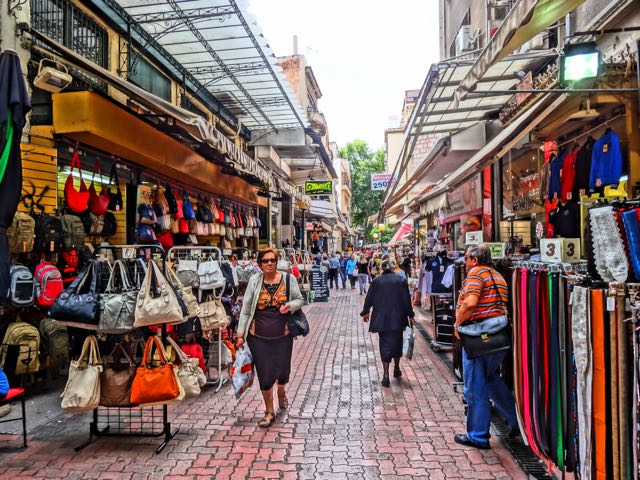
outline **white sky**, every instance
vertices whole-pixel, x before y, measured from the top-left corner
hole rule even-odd
[[[382,147],[389,116],[401,114],[405,90],[420,88],[431,64],[438,61],[438,0],[397,0],[393,1],[367,0],[250,0],[250,12],[256,15],[257,21],[276,56],[292,55],[293,51],[293,36],[298,34],[298,51],[307,57],[308,64],[312,67],[323,95],[318,106],[327,118],[330,140],[337,142],[340,147],[353,139],[364,139],[373,148]]]

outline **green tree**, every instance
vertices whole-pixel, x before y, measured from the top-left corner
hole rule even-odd
[[[381,148],[373,152],[364,140],[355,140],[348,143],[345,147],[340,150],[340,156],[347,159],[351,167],[352,179],[352,224],[356,227],[367,227],[367,218],[380,210],[384,194],[384,191],[371,191],[371,173],[377,173],[384,172],[384,152]]]
[[[378,228],[378,223],[369,228],[368,232],[367,241],[370,243],[380,243],[384,245],[389,243],[393,237],[394,231],[388,227],[381,233]],[[373,238],[373,233],[378,233],[378,239]]]

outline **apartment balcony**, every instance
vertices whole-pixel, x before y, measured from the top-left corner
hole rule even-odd
[[[317,107],[310,106],[307,110],[307,113],[310,124],[310,127],[314,129],[318,133],[322,136],[325,136],[327,131],[327,123],[324,114],[318,111]]]

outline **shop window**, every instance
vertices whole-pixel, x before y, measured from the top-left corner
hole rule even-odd
[[[540,196],[540,175],[542,156],[539,149],[522,151],[522,153],[511,153],[502,159],[502,215],[503,219],[514,218],[527,218],[536,213],[543,211],[543,203]]]
[[[133,65],[128,77],[128,80],[149,92],[167,101],[171,101],[171,81],[165,76],[155,67],[141,56],[136,54],[132,62]]]

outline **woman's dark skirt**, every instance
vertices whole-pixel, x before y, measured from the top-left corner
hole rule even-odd
[[[247,338],[247,342],[252,355],[254,364],[259,382],[260,389],[264,391],[272,388],[276,381],[281,385],[287,384],[290,378],[293,341],[293,337],[289,335],[276,339],[264,339],[250,334]]]
[[[391,331],[389,332],[379,332],[379,345],[382,363],[388,363],[393,359],[402,357],[403,341],[403,331]]]

